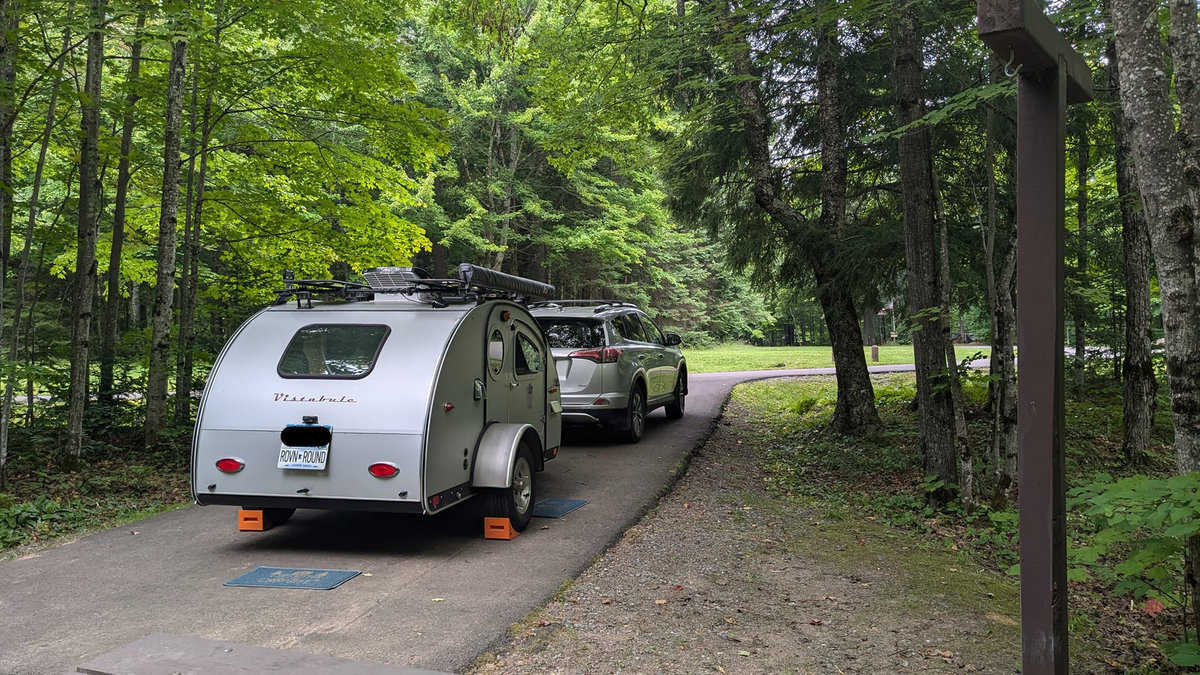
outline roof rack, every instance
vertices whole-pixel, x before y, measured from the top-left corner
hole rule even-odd
[[[594,313],[599,313],[613,308],[620,307],[638,308],[637,304],[621,301],[593,299],[575,299],[571,300],[552,300],[533,303],[528,306],[531,308],[553,308],[576,307],[595,307]]]
[[[416,301],[425,302],[438,307],[497,298],[505,298],[524,303],[533,298],[546,297],[554,294],[555,286],[466,263],[459,265],[456,279],[432,279],[423,269],[410,267],[392,267],[372,268],[362,272],[367,284],[337,280],[295,280],[292,270],[283,271],[284,288],[276,291],[275,305],[283,304],[294,297],[298,308],[311,308],[313,295],[321,295],[326,300],[345,302],[372,301],[377,294],[396,294],[416,297]]]

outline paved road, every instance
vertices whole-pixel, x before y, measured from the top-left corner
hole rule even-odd
[[[65,673],[85,660],[152,633],[211,638],[375,662],[448,671],[461,670],[504,635],[509,626],[549,598],[652,505],[680,463],[706,437],[731,387],[738,382],[777,376],[822,374],[829,368],[692,375],[687,417],[670,422],[659,411],[650,417],[644,442],[633,446],[590,440],[588,433],[569,433],[564,451],[539,476],[540,497],[586,498],[591,503],[561,520],[536,519],[524,535],[511,542],[482,540],[480,521],[464,506],[437,517],[301,511],[286,525],[264,533],[236,533],[234,507],[191,507],[93,535],[25,558],[0,563],[0,673]],[[259,565],[351,569],[369,572],[332,591],[232,588],[221,584]],[[880,372],[894,372],[905,367],[879,366]]]

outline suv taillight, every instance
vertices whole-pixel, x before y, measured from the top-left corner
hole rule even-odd
[[[569,353],[568,358],[575,358],[584,359],[600,363],[613,363],[617,362],[622,349],[611,347],[601,348],[579,350]]]

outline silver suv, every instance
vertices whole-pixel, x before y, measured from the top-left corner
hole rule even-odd
[[[559,375],[564,422],[600,424],[616,432],[629,442],[637,443],[644,433],[646,414],[659,407],[664,407],[667,417],[677,419],[683,417],[687,390],[687,368],[679,347],[680,337],[673,333],[662,333],[646,314],[632,304],[598,300],[560,300],[530,305],[530,310],[548,338]]]

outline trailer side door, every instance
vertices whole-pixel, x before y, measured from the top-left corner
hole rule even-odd
[[[515,391],[516,395],[509,399],[509,418],[511,422],[534,424],[546,439],[546,371],[550,357],[537,330],[523,321],[514,321],[515,347],[513,351]]]

